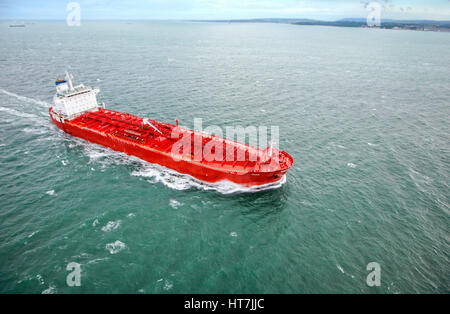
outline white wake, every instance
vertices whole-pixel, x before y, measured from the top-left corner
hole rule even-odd
[[[9,96],[13,97],[17,99],[25,102],[32,103],[42,106],[46,107],[50,107],[52,105],[44,101],[38,100],[31,98],[15,94],[15,93],[10,92],[3,89],[0,89],[0,91]]]
[[[208,190],[216,191],[222,194],[247,193],[253,193],[261,191],[279,188],[286,182],[286,176],[283,176],[282,179],[276,182],[252,187],[243,186],[230,181],[223,181],[212,183],[201,181],[189,175],[179,173],[159,165],[146,163],[144,162],[140,170],[133,171],[130,175],[148,178],[148,181],[152,183],[161,183],[170,188],[177,190],[187,190],[191,189]]]
[[[110,166],[124,164],[133,165],[139,169],[132,171],[130,175],[144,178],[150,183],[155,184],[160,183],[174,190],[184,190],[195,189],[209,191],[215,191],[222,194],[245,193],[252,193],[267,190],[280,188],[286,181],[286,176],[283,176],[280,180],[276,182],[258,186],[250,187],[243,186],[229,181],[223,181],[212,183],[201,181],[189,175],[179,173],[175,171],[159,165],[146,162],[134,156],[130,156],[120,152],[115,151],[97,144],[93,144],[77,138],[73,138],[74,146],[81,146],[85,155],[89,158],[89,164],[94,165],[98,165],[104,169]]]

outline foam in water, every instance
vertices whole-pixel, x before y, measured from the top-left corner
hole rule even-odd
[[[342,266],[338,264],[336,264],[337,267],[341,273],[346,274],[346,275],[351,277],[353,280],[355,277],[356,276],[349,274],[347,274],[344,270]]]
[[[101,228],[102,231],[107,232],[115,230],[120,227],[121,221],[122,220],[119,220],[115,221],[109,221],[106,225]]]
[[[20,106],[27,111],[22,111],[18,108],[0,107],[0,111],[12,116],[18,117],[24,119],[15,119],[8,122],[15,124],[32,124],[32,127],[27,127],[22,129],[23,132],[28,133],[39,135],[47,134],[49,130],[53,129],[49,119],[48,112],[40,110],[38,109],[48,108],[52,105],[46,102],[23,96],[18,95],[14,93],[1,89],[0,90],[1,92],[7,95],[15,98],[21,101],[30,104],[37,105],[39,107],[26,105],[27,106]],[[39,110],[35,113],[27,112],[28,111],[29,108],[31,111]],[[44,138],[48,139],[49,137]]]
[[[110,253],[111,254],[116,254],[123,250],[126,246],[124,243],[118,240],[113,243],[110,243],[106,244],[106,248]]]
[[[86,263],[87,265],[91,264],[95,264],[102,261],[106,260],[110,260],[109,259],[108,257],[104,258],[99,258],[89,261]]]
[[[39,282],[41,285],[45,284],[45,282],[40,274],[38,274],[37,273],[36,278]]]
[[[2,111],[8,113],[8,114],[23,118],[32,119],[40,118],[36,115],[27,113],[15,110],[15,109],[3,107],[0,107],[0,111]]]
[[[42,294],[53,294],[57,293],[57,290],[55,286],[51,285],[50,284],[49,288],[48,288],[43,291],[42,290]]]
[[[52,126],[49,122],[49,117],[46,118],[42,115],[39,116],[35,114],[21,111],[12,108],[4,107],[0,107],[0,112],[3,112],[11,116],[22,118],[23,119],[18,119],[6,120],[6,121],[15,125],[17,124],[21,125],[25,124],[32,125],[33,127],[29,127],[22,129],[23,132],[36,134],[41,135],[46,133],[50,130],[52,130]],[[5,119],[3,114],[1,115],[2,119]],[[34,127],[38,126],[38,128]]]
[[[78,138],[72,138],[77,145],[81,145],[84,152],[90,159],[89,163],[99,163],[104,169],[110,165],[125,164],[135,164],[140,165],[140,169],[132,171],[131,175],[139,177],[148,178],[147,182],[154,183],[161,183],[170,188],[176,190],[186,190],[190,189],[209,190],[218,192],[222,194],[245,193],[252,193],[267,190],[280,188],[286,181],[286,175],[276,182],[253,187],[247,187],[228,181],[222,181],[214,183],[204,182],[186,174],[181,174],[175,171],[159,165],[146,162],[136,157],[127,155],[121,152],[114,151],[109,148],[104,147],[100,145],[90,143]]]
[[[35,234],[39,232],[40,231],[36,231],[32,232],[29,236],[28,234],[28,238],[30,238],[34,236]]]
[[[51,106],[49,103],[31,98],[19,95],[16,94],[2,89],[0,89],[0,91],[9,96],[17,98],[19,100],[24,101],[30,103],[32,103],[43,106],[44,107],[49,107]]]
[[[47,131],[43,129],[31,128],[32,127],[27,127],[20,130],[23,132],[32,134],[39,135],[47,134]]]
[[[171,199],[169,203],[169,204],[172,208],[176,209],[181,205],[183,204],[178,201],[173,199]]]
[[[163,289],[167,291],[171,289],[172,289],[173,285],[174,284],[170,281],[168,280],[166,280],[164,286],[164,288]]]
[[[214,183],[204,182],[185,174],[181,174],[161,166],[160,165],[145,163],[140,170],[131,172],[133,176],[137,176],[151,178],[150,183],[161,183],[172,189],[181,190],[187,190],[193,188],[204,190],[213,190],[222,194],[245,193],[252,193],[265,190],[280,188],[286,181],[286,176],[283,176],[282,179],[276,182],[253,187],[247,187],[228,181],[222,181]]]

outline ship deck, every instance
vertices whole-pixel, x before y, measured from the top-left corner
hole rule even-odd
[[[143,125],[143,118],[130,114],[104,109],[93,112],[87,112],[68,122],[81,128],[87,129],[123,140],[163,154],[174,154],[174,150],[176,150],[177,158],[181,158],[186,161],[225,171],[236,172],[270,172],[286,170],[292,165],[293,161],[291,155],[273,148],[272,158],[267,158],[267,150],[263,150],[234,141],[203,133],[193,131],[175,125],[154,120],[148,119],[159,131],[148,125]],[[190,139],[191,150],[185,153],[178,143],[176,148],[172,147],[182,139]],[[278,156],[278,162],[272,163],[273,156]],[[194,152],[202,152],[207,151],[213,153],[208,155]],[[221,152],[214,149],[222,147]]]

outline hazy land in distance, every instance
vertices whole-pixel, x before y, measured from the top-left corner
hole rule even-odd
[[[308,19],[280,18],[264,18],[260,19],[244,19],[222,20],[189,20],[193,22],[211,22],[234,23],[280,23],[298,25],[315,25],[324,26],[347,27],[357,27],[366,28],[368,27],[366,19],[360,18],[348,18],[335,21],[324,21]],[[433,31],[450,32],[450,21],[419,20],[393,20],[385,19],[387,20],[382,20],[380,26],[375,28],[388,29],[426,31]]]

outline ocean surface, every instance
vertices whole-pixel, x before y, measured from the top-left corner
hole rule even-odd
[[[82,22],[81,27],[69,27],[63,22],[37,22],[22,28],[9,28],[5,21],[0,27],[0,293],[450,293],[449,188],[450,166],[450,34],[442,33],[266,24],[112,22]],[[176,121],[192,129],[194,118],[203,118],[203,126],[280,126],[279,148],[290,153],[295,161],[284,183],[269,190],[251,192],[226,183],[206,184],[67,135],[52,125],[48,115],[55,79],[69,69],[76,82],[101,88],[99,99],[113,110],[124,111],[168,122]],[[66,282],[70,262],[81,264],[80,287],[69,287]],[[370,287],[366,282],[371,261],[381,265],[381,286]]]

